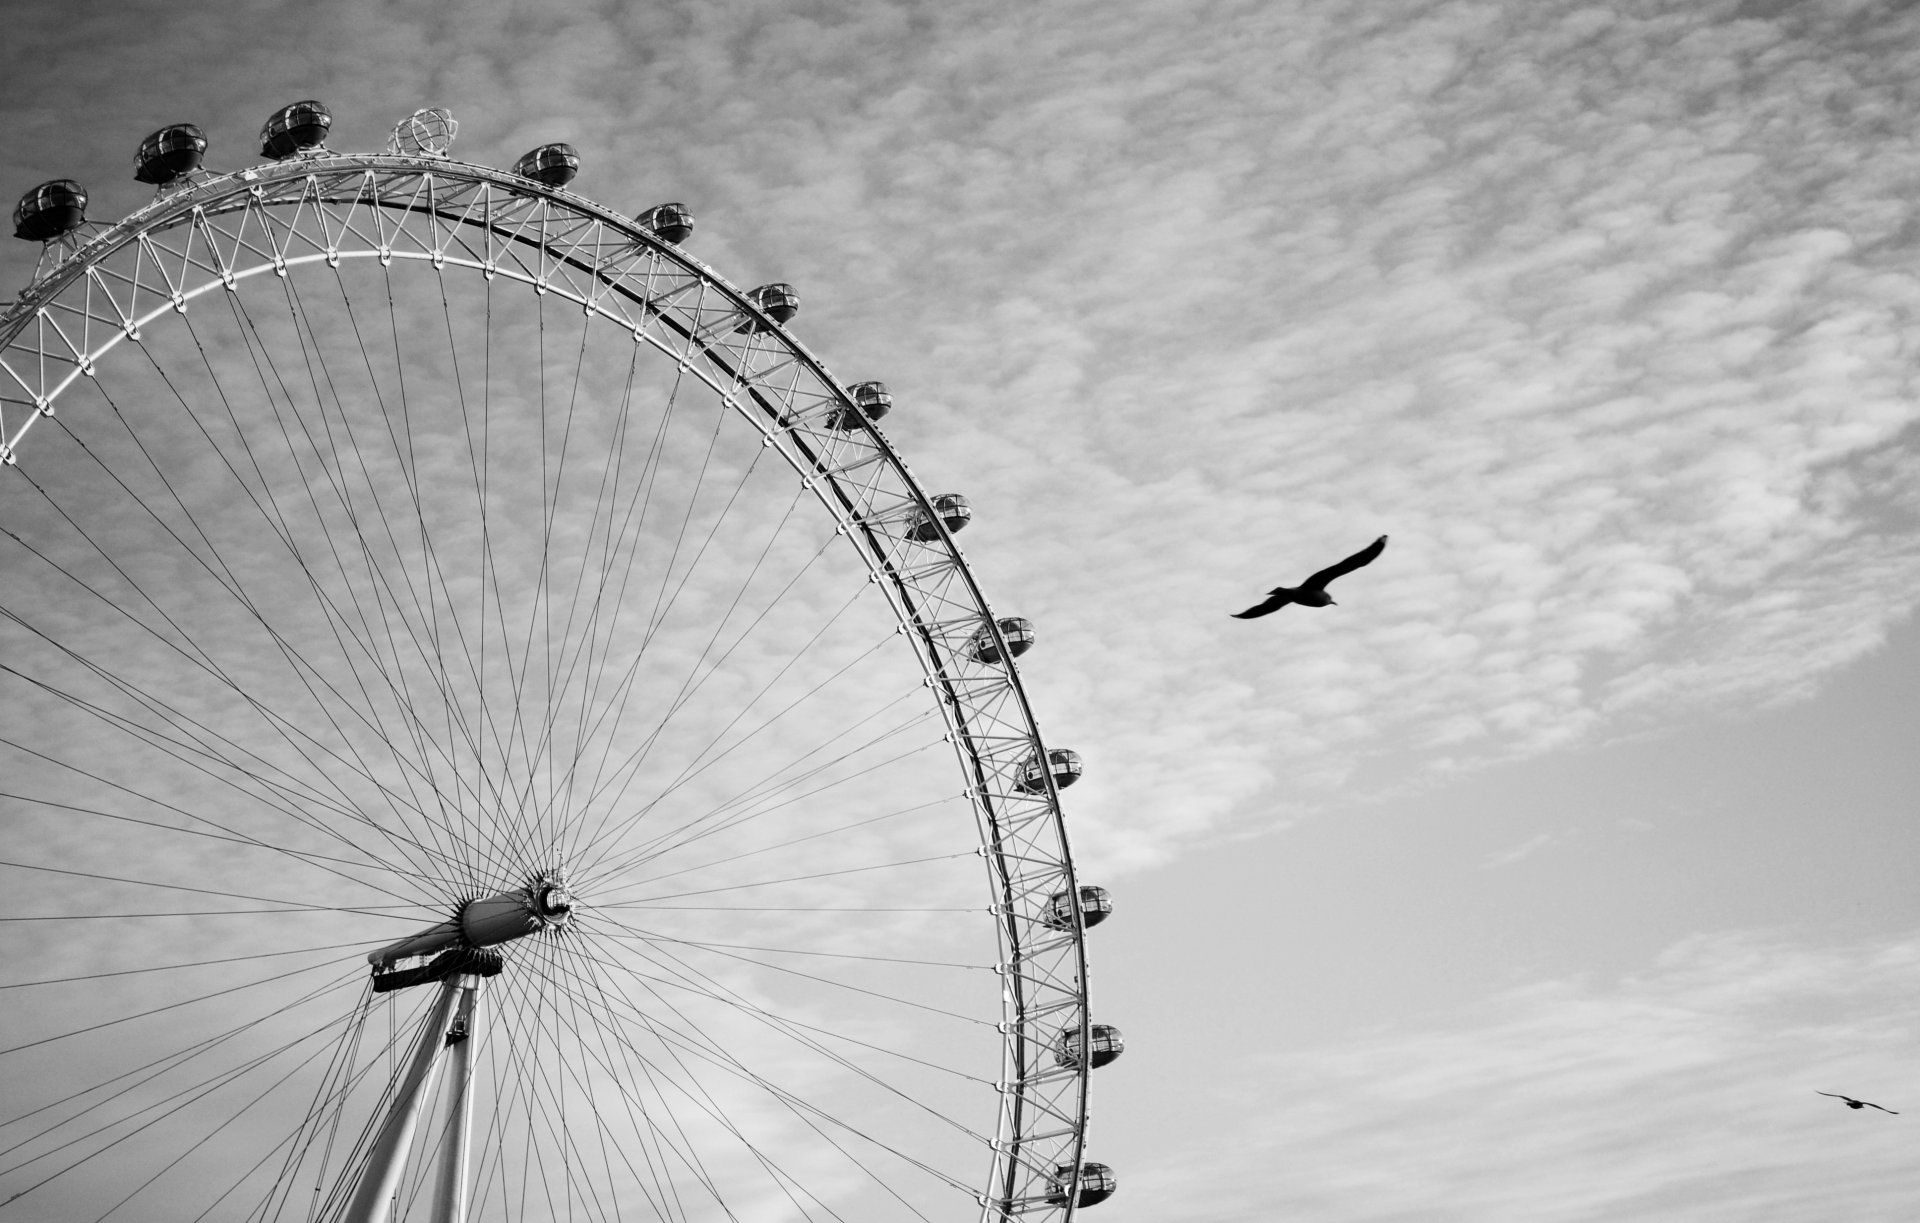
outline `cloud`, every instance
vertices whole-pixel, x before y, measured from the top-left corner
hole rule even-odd
[[[1920,965],[1920,938],[1842,947],[1810,946],[1747,933],[1696,937],[1670,948],[1645,971],[1608,984],[1571,978],[1510,989],[1456,1015],[1406,1022],[1332,1046],[1246,1057],[1243,1083],[1197,1087],[1222,1105],[1222,1115],[1262,1118],[1243,1130],[1197,1135],[1178,1160],[1137,1153],[1122,1182],[1131,1210],[1247,1221],[1303,1215],[1326,1220],[1460,1219],[1546,1223],[1611,1220],[1787,1220],[1897,1217],[1907,1206],[1905,1119],[1851,1112],[1812,1093],[1841,1091],[1898,1108],[1913,1079],[1899,1069],[1913,1034],[1913,970]]]
[[[552,5],[535,31],[499,4],[470,2],[431,16],[263,9],[231,28],[175,18],[139,35],[104,24],[82,73],[105,90],[111,63],[133,54],[234,52],[225,77],[162,103],[123,95],[122,108],[204,112],[219,165],[244,159],[252,129],[286,90],[334,97],[342,147],[373,147],[385,123],[430,100],[463,116],[458,154],[502,165],[539,140],[572,139],[587,159],[579,190],[630,210],[681,197],[700,217],[693,248],[741,283],[792,280],[806,303],[796,329],[849,378],[886,377],[902,405],[888,427],[928,483],[969,492],[980,512],[968,549],[997,603],[1038,620],[1043,640],[1029,667],[1048,728],[1088,756],[1084,850],[1106,870],[1147,865],[1191,838],[1293,818],[1335,802],[1574,742],[1798,697],[1875,646],[1920,597],[1908,472],[1917,410],[1906,321],[1920,304],[1904,255],[1913,151],[1901,134],[1898,88],[1920,62],[1920,16],[1859,8],[1738,6],[1611,14],[1575,4],[1442,4],[1392,15],[1326,2],[1272,7],[1064,4],[1019,13],[985,0],[923,12],[865,4],[814,15],[777,5],[658,5],[615,15]],[[1261,589],[1383,531],[1395,540],[1382,565],[1348,580],[1340,610],[1240,626],[1222,617]],[[34,165],[118,181],[124,117],[92,101],[58,130],[26,116]],[[298,84],[248,38],[277,12],[327,53]],[[24,42],[9,79],[54,88]],[[98,216],[130,191],[103,185]]]
[[[1527,838],[1519,843],[1488,856],[1482,864],[1482,869],[1497,869],[1512,865],[1526,858],[1557,839],[1553,833],[1539,833]]]

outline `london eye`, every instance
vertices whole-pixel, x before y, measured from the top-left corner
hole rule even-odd
[[[21,197],[14,232],[44,247],[38,274],[0,318],[0,802],[7,830],[0,909],[0,1219],[470,1220],[1070,1218],[1116,1188],[1087,1146],[1087,1083],[1123,1043],[1089,1008],[1085,950],[1111,900],[1075,872],[1060,795],[1082,772],[1078,754],[1043,742],[1015,661],[1039,640],[1032,622],[991,609],[955,540],[977,508],[942,484],[923,489],[879,424],[912,420],[912,394],[869,377],[843,383],[794,334],[800,294],[783,281],[742,289],[691,254],[696,218],[679,202],[614,211],[568,189],[582,158],[564,143],[539,146],[506,171],[456,160],[444,110],[411,115],[379,154],[332,151],[327,107],[301,101],[266,122],[257,165],[217,174],[200,130],[175,123],[139,144],[134,173],[155,195],[117,224],[89,222],[85,187],[57,179]]]

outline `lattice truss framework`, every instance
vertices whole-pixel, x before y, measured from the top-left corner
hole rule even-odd
[[[256,168],[193,184],[98,232],[24,294],[0,323],[0,459],[13,464],[34,421],[55,412],[62,393],[118,345],[202,295],[302,263],[362,258],[422,260],[518,281],[619,324],[703,381],[761,432],[838,522],[912,638],[965,773],[994,894],[1003,992],[1001,1106],[982,1218],[1071,1219],[1080,1186],[1056,1179],[1055,1169],[1081,1167],[1086,1120],[1087,1064],[1060,1066],[1052,1048],[1063,1028],[1078,1026],[1082,1049],[1089,1041],[1083,922],[1075,904],[1070,929],[1047,917],[1050,898],[1078,892],[1054,777],[1032,793],[1021,786],[1024,765],[1047,754],[1002,633],[948,528],[889,441],[871,421],[840,430],[828,422],[855,402],[824,365],[733,283],[634,222],[570,192],[467,163],[417,157],[329,155]],[[985,630],[1002,662],[982,663],[966,647]]]

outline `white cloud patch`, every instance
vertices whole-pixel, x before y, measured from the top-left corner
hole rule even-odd
[[[1238,1132],[1196,1135],[1177,1158],[1134,1153],[1122,1190],[1139,1217],[1176,1214],[1230,1221],[1309,1216],[1326,1222],[1465,1218],[1486,1223],[1583,1223],[1617,1219],[1765,1221],[1899,1217],[1911,1203],[1908,1119],[1845,1107],[1814,1092],[1842,1092],[1902,1111],[1915,1088],[1904,1054],[1911,1043],[1920,940],[1838,948],[1800,947],[1753,934],[1694,938],[1667,951],[1646,971],[1613,983],[1563,979],[1510,990],[1442,1023],[1411,1023],[1330,1047],[1246,1058],[1244,1080],[1196,1088],[1218,1098],[1223,1115],[1261,1118]]]

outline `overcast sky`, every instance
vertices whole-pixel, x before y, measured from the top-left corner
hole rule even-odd
[[[267,113],[306,96],[332,105],[335,148],[372,150],[416,106],[453,109],[460,157],[501,167],[548,139],[580,149],[579,193],[629,213],[675,198],[697,214],[696,253],[739,284],[792,281],[805,302],[793,329],[845,379],[884,377],[900,401],[887,429],[925,483],[967,493],[979,516],[963,542],[998,610],[1033,618],[1043,642],[1022,666],[1050,741],[1083,754],[1089,774],[1066,799],[1083,878],[1112,887],[1120,912],[1093,935],[1095,1018],[1126,1031],[1127,1055],[1095,1076],[1091,1151],[1122,1179],[1097,1219],[1574,1221],[1895,1219],[1914,1213],[1920,983],[1920,763],[1920,462],[1914,200],[1920,197],[1920,8],[1893,0],[1438,0],[1099,0],[818,3],[140,3],[10,3],[0,53],[0,130],[12,193],[52,176],[83,179],[103,221],[149,198],[128,172],[139,137],[168,121],[203,125],[222,169],[248,163]],[[1240,623],[1227,614],[1386,533],[1386,555],[1334,589],[1340,605]],[[30,279],[36,250],[14,241],[0,257],[0,297]],[[1904,1115],[1849,1111],[1816,1089],[1876,1099]]]

